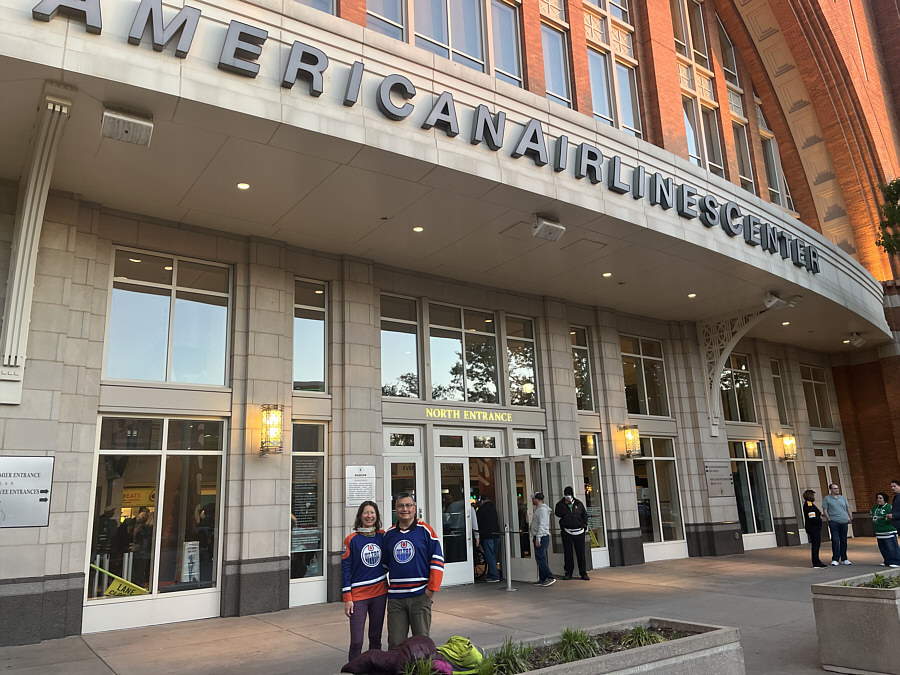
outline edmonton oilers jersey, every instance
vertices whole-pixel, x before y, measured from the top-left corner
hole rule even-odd
[[[438,592],[443,578],[444,561],[440,541],[431,527],[423,521],[419,521],[408,530],[401,530],[395,525],[384,534],[383,550],[385,559],[384,563],[388,571],[388,592],[390,597],[398,598],[415,596],[424,593],[426,587]]]
[[[386,576],[384,567],[383,544],[384,531],[379,531],[372,538],[354,532],[347,536],[344,542],[342,554],[342,591],[343,601],[369,599],[386,593]]]

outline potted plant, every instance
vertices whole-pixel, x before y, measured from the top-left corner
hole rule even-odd
[[[875,573],[812,585],[813,602],[821,663],[825,670],[848,673],[879,673],[900,674],[900,663],[894,650],[889,647],[900,641],[900,576]]]

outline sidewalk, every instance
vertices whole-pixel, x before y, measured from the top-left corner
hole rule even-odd
[[[591,571],[591,581],[561,581],[546,589],[516,582],[517,592],[507,593],[503,584],[479,584],[444,589],[435,597],[432,636],[438,644],[455,634],[467,636],[480,645],[498,644],[507,636],[526,637],[558,630],[563,626],[581,626],[650,615],[739,627],[748,673],[783,674],[821,673],[809,584],[878,571],[881,559],[874,539],[851,539],[849,553],[854,565],[816,569],[810,568],[808,547],[776,548],[719,558],[694,558]],[[0,648],[0,671],[18,673],[160,675],[164,673],[229,675],[299,673],[305,675],[337,673],[346,660],[349,632],[340,602],[243,617],[219,618],[46,641],[38,645]],[[826,560],[830,551],[826,541],[821,554]]]

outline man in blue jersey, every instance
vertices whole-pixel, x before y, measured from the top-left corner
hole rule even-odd
[[[414,495],[402,492],[396,497],[395,506],[398,522],[385,533],[383,543],[385,563],[388,574],[388,598],[387,615],[389,648],[395,647],[407,638],[411,629],[413,635],[430,636],[432,597],[440,588],[443,576],[444,560],[440,542],[434,530],[426,523],[416,518],[416,504]]]

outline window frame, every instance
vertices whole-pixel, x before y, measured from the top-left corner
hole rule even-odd
[[[652,472],[652,484],[657,487],[658,481],[657,463],[669,462],[668,467],[674,472],[675,494],[678,499],[677,515],[678,519],[678,531],[673,538],[667,539],[665,535],[658,487],[654,491],[656,510],[650,513],[658,527],[659,539],[655,539],[656,529],[654,529],[654,540],[648,541],[645,537],[644,527],[640,522],[640,513],[638,513],[642,544],[666,543],[686,540],[682,495],[680,491],[680,480],[678,468],[678,454],[674,438],[658,436],[645,436],[640,439],[642,455],[633,459],[633,464],[645,463]],[[655,450],[657,442],[663,443],[667,442],[671,444],[672,455],[657,454]],[[648,484],[651,480],[651,476],[648,470]],[[637,475],[633,472],[635,479]]]
[[[722,372],[719,389],[722,400],[722,418],[729,422],[758,423],[758,417],[753,392],[751,365],[749,355],[732,352],[728,358]],[[734,376],[735,371],[746,372],[746,377],[748,384],[748,394],[746,398],[750,403],[751,418],[744,419],[745,413],[741,407]],[[722,386],[727,377],[731,380],[731,389],[734,393],[735,401],[735,410],[738,415],[738,420],[727,417],[730,407],[725,405],[725,398],[728,390]],[[740,368],[739,363],[741,359],[745,360],[747,368]]]
[[[807,414],[810,427],[818,429],[826,429],[830,430],[835,428],[835,417],[831,407],[831,400],[829,386],[824,367],[800,363],[801,384],[807,409]],[[822,424],[822,417],[823,407],[828,416],[828,425]],[[812,396],[814,406],[810,405],[810,393]],[[821,380],[814,377],[821,372]],[[815,409],[815,420],[811,415]],[[820,391],[823,395],[820,402]],[[811,389],[806,386],[811,384]]]
[[[779,416],[779,421],[782,426],[790,426],[791,422],[788,412],[787,400],[784,385],[784,375],[782,372],[781,362],[776,359],[770,359],[770,366],[775,392],[776,406]]]
[[[620,352],[624,371],[624,360],[625,356],[634,358],[641,362],[640,366],[642,387],[638,385],[638,397],[643,393],[643,401],[639,400],[638,413],[627,409],[628,402],[626,397],[626,410],[630,416],[639,416],[668,418],[672,416],[668,393],[669,378],[666,370],[664,350],[663,348],[664,342],[660,340],[622,333],[620,337]],[[663,375],[662,399],[665,409],[665,414],[650,413],[648,391],[646,375],[647,369],[644,364],[645,361],[659,362]],[[660,357],[644,355],[643,342],[651,342],[659,345]],[[636,341],[640,353],[627,352],[621,349],[622,339],[628,339]],[[649,412],[640,412],[641,406]]]
[[[547,21],[541,20],[541,27],[543,62],[545,89],[545,94],[547,99],[568,108],[573,108],[572,75],[569,51],[570,47],[570,37],[567,30],[557,26]],[[560,55],[562,59],[561,67],[566,91],[562,93],[551,91],[547,75],[553,69],[547,66],[552,64],[547,61],[553,56],[547,48],[547,42],[545,38],[549,33],[559,37]]]
[[[768,489],[768,479],[765,463],[765,442],[761,440],[754,440],[750,442],[756,443],[756,457],[750,457],[747,452],[746,441],[729,440],[729,457],[732,469],[732,475],[739,477],[734,481],[735,487],[735,502],[740,516],[743,507],[738,498],[740,489],[746,489],[751,511],[751,514],[743,513],[745,522],[741,523],[742,533],[746,535],[774,533],[774,516]],[[762,472],[762,486],[764,490],[765,507],[767,511],[764,515],[768,520],[768,529],[760,529],[759,522],[759,515],[754,497],[758,496],[753,487],[750,468],[751,464]],[[738,463],[743,463],[746,471],[742,474],[734,469]],[[747,479],[745,484],[740,479],[744,477]],[[753,532],[748,528],[752,522]]]
[[[580,399],[583,399],[583,395],[579,397],[578,392],[577,380],[575,380],[576,400],[576,406],[577,410],[587,412],[592,412],[596,410],[596,406],[593,377],[593,368],[590,344],[591,340],[590,336],[590,332],[587,327],[581,326],[571,325],[569,329],[571,351],[573,363],[573,380],[574,374],[578,371],[575,367],[576,362],[575,355],[576,350],[583,351],[587,365],[587,373],[588,379],[586,388],[589,399],[589,407],[585,408],[581,407]],[[578,331],[583,331],[585,338],[584,344],[577,344]]]
[[[292,392],[296,395],[325,394],[329,392],[328,380],[329,366],[329,324],[330,314],[329,310],[330,290],[328,282],[314,279],[299,277],[294,277],[294,294],[292,332]],[[296,387],[297,381],[293,379],[295,365],[298,357],[296,339],[296,335],[293,331],[294,322],[297,318],[297,309],[322,314],[323,342],[322,346],[323,378],[322,389],[305,389]],[[310,284],[321,285],[324,297],[322,307],[301,304],[296,301],[296,294],[297,282]]]
[[[187,388],[229,387],[231,379],[231,356],[233,341],[233,319],[235,274],[231,265],[188,256],[183,256],[124,246],[114,246],[112,252],[112,262],[110,266],[106,317],[105,321],[101,381],[119,384],[148,383],[152,386]],[[165,378],[161,379],[142,379],[119,377],[112,377],[108,374],[114,293],[117,283],[160,290],[169,289],[168,320],[166,331]],[[176,306],[179,291],[218,298],[225,298],[224,342],[223,347],[224,360],[221,381],[207,383],[172,380],[172,370],[174,361]],[[171,281],[167,284],[116,276],[116,259],[120,252],[172,260]],[[178,267],[180,263],[190,263],[224,269],[227,274],[227,292],[210,291],[178,285]]]
[[[319,482],[321,514],[320,537],[321,549],[314,550],[322,553],[318,562],[319,574],[309,577],[305,576],[293,577],[293,561],[293,517],[289,531],[288,548],[291,565],[289,572],[289,579],[291,584],[320,582],[329,578],[328,561],[328,518],[330,506],[327,493],[327,484],[329,473],[328,459],[329,453],[329,426],[327,422],[303,419],[291,419],[290,478],[291,500],[293,504],[294,476],[294,457],[315,457],[321,459],[321,473],[319,477]],[[295,450],[294,443],[295,432],[297,426],[317,426],[322,428],[322,449],[314,451]],[[290,512],[294,516],[293,507]]]
[[[585,491],[585,506],[588,510],[587,545],[588,549],[603,549],[608,548],[608,541],[607,528],[605,516],[603,474],[602,465],[600,461],[600,432],[581,432],[579,435],[583,476]],[[594,490],[592,485],[590,491],[587,489],[589,485],[587,467],[596,467],[596,478],[597,482],[599,506],[590,505],[590,493]],[[585,438],[593,438],[593,452],[586,450]],[[595,510],[592,515],[591,510],[599,508],[599,515]],[[591,528],[592,520],[595,526]],[[596,536],[598,529],[600,537]],[[598,545],[593,545],[596,539]]]
[[[423,388],[425,384],[423,380],[422,339],[422,316],[420,303],[418,298],[411,297],[388,293],[379,293],[379,338],[380,360],[379,367],[381,383],[382,397],[397,400],[423,400]],[[417,395],[412,397],[406,396],[397,396],[383,393],[385,387],[383,366],[384,360],[384,345],[383,337],[384,329],[383,325],[385,321],[414,326],[415,330],[416,352],[415,357],[416,361]],[[416,317],[415,321],[407,319],[401,319],[385,316],[382,309],[383,304],[380,300],[385,297],[389,297],[414,302]]]
[[[310,4],[316,0],[295,0],[300,4],[326,13],[331,15],[335,15],[335,0],[324,0],[329,5],[330,9],[323,9],[312,4]]]
[[[503,377],[506,383],[505,392],[506,401],[510,407],[537,408],[541,406],[540,390],[538,378],[538,346],[534,319],[526,316],[502,313],[502,336],[506,350],[506,368],[498,373],[498,378]],[[510,341],[526,342],[531,344],[533,357],[532,362],[532,375],[534,390],[534,405],[513,403],[510,363]],[[527,322],[531,324],[531,338],[523,337],[509,336],[508,323],[509,319]],[[505,378],[503,376],[505,370]]]

